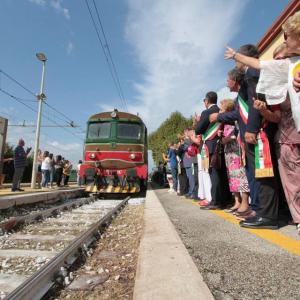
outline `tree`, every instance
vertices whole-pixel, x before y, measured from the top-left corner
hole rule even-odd
[[[5,143],[4,158],[12,158],[13,156],[14,151],[13,146],[12,146],[7,143]]]
[[[162,153],[165,153],[169,143],[178,141],[177,135],[183,133],[184,129],[192,125],[192,119],[185,118],[180,112],[176,111],[176,112],[171,113],[170,117],[163,122],[157,130],[150,134],[148,138],[149,144],[149,149],[152,150],[154,162],[158,165],[158,162],[162,160]]]

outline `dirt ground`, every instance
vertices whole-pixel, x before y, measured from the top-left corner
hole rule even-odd
[[[88,300],[115,299],[132,299],[136,273],[139,245],[143,227],[143,220],[144,204],[137,205],[128,205],[112,223],[107,230],[102,236],[93,252],[92,256],[87,258],[86,264],[74,273],[74,279],[72,283],[62,291],[60,295],[54,299]]]

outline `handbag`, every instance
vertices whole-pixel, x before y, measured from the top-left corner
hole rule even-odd
[[[222,156],[221,158],[222,152],[222,144],[219,139],[217,142],[214,152],[211,157],[210,162],[210,167],[216,169],[221,169],[222,165]]]

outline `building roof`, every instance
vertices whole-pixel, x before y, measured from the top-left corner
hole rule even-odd
[[[282,13],[274,22],[269,29],[264,35],[257,45],[258,48],[261,53],[267,48],[280,33],[282,30],[282,26],[283,24],[287,19],[289,17],[299,10],[300,10],[300,1],[298,0],[291,0],[287,7],[285,9]]]

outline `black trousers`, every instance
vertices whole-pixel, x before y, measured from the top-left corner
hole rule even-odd
[[[62,168],[59,168],[55,169],[55,171],[56,183],[58,187],[61,185],[62,177],[63,170]]]
[[[257,212],[259,216],[274,220],[278,220],[278,212],[279,198],[278,183],[276,177],[268,177],[264,178],[257,178],[258,183],[259,181],[258,202],[259,206]],[[249,167],[255,170],[255,145],[250,144],[246,144],[246,154],[247,164],[249,164]],[[274,158],[272,156],[272,161]]]
[[[209,173],[211,180],[212,187],[211,188],[211,192],[212,200],[210,204],[214,206],[225,207],[232,202],[232,196],[230,192],[225,161],[224,153],[223,152],[220,156],[221,160],[220,164],[220,168],[216,168],[212,167],[209,168]],[[211,156],[213,154],[210,154],[210,158]]]
[[[188,183],[188,179],[186,173],[185,168],[181,167],[181,172],[182,173],[178,174],[178,178],[180,187],[180,194],[184,194],[183,195],[188,193],[188,187],[189,189]]]

